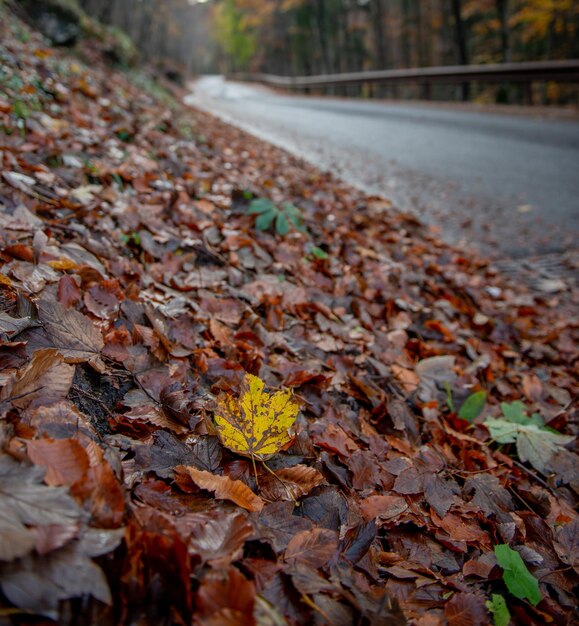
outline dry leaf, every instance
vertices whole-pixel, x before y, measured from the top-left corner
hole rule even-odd
[[[303,563],[313,568],[317,568],[321,567],[327,563],[337,550],[338,544],[337,532],[328,529],[320,528],[314,528],[314,529],[295,534],[289,543],[285,553],[285,560],[294,564]]]
[[[217,398],[218,405],[214,419],[218,435],[224,446],[242,455],[263,460],[270,457],[292,441],[293,436],[290,432],[299,410],[291,392],[281,391],[270,394],[263,391],[265,383],[259,378],[250,374],[246,374],[241,385],[240,399],[236,399],[228,394],[222,394]]]
[[[214,492],[216,498],[229,500],[250,511],[261,511],[264,505],[264,501],[250,490],[245,483],[238,480],[233,480],[226,476],[219,476],[203,470],[197,470],[196,468],[184,466],[179,466],[174,469],[177,476],[177,481],[180,486],[185,485],[188,477],[200,488]]]
[[[0,455],[0,561],[11,561],[30,552],[34,546],[37,538],[33,526],[69,525],[81,519],[82,512],[70,496],[66,488],[49,487],[41,483],[44,473],[44,469],[23,466],[6,455]]]
[[[69,391],[73,380],[75,369],[74,365],[69,365],[64,362],[63,356],[53,349],[46,349],[35,352],[31,361],[19,374],[17,378],[12,384],[8,384],[1,392],[0,399],[5,400],[9,399],[14,406],[20,408],[50,405],[65,398]]]
[[[281,500],[294,500],[307,494],[315,487],[325,482],[323,475],[316,469],[308,466],[300,464],[292,467],[276,470],[274,476],[268,473],[260,477],[260,492],[264,498],[274,501]]]
[[[47,484],[51,486],[72,485],[85,477],[89,467],[89,460],[85,450],[76,439],[53,439],[45,438],[27,442],[27,448],[28,456],[35,465],[42,465],[48,468],[44,479]]]
[[[361,502],[360,507],[363,515],[366,520],[371,520],[377,518],[384,520],[393,519],[408,509],[408,505],[404,497],[388,495],[375,495],[367,498]]]
[[[37,348],[44,347],[52,347],[58,349],[64,357],[66,362],[73,363],[89,362],[102,371],[104,366],[100,360],[100,352],[105,345],[100,332],[88,317],[74,310],[66,308],[57,302],[43,300],[39,306],[39,317],[46,332],[47,337],[39,337],[37,342],[30,340],[32,344],[37,343]]]

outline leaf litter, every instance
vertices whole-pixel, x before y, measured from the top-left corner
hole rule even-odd
[[[39,35],[18,36],[24,27],[3,8],[0,60],[5,81],[0,99],[3,177],[0,183],[0,527],[0,612],[19,624],[38,623],[38,615],[61,622],[112,624],[403,624],[570,623],[575,605],[577,526],[576,394],[577,329],[574,292],[541,296],[509,283],[486,261],[444,245],[412,217],[385,208],[384,200],[367,196],[275,148],[169,98],[162,102],[104,63],[99,42],[81,43],[75,54],[48,49]],[[40,106],[22,121],[13,107],[23,96],[14,84],[30,85]]]

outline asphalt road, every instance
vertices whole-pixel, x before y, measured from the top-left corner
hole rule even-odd
[[[573,250],[579,231],[579,122],[533,119],[528,116],[477,112],[456,108],[413,103],[399,103],[282,95],[261,86],[226,82],[220,76],[207,76],[194,83],[188,103],[208,111],[337,175],[369,192],[382,194],[403,210],[412,211],[437,228],[444,240],[498,257],[526,257]]]

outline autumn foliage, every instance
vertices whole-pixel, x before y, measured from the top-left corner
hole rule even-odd
[[[544,297],[507,282],[488,263],[443,245],[411,217],[395,212],[386,200],[367,196],[283,153],[206,115],[158,99],[143,87],[102,64],[96,46],[86,45],[75,57],[46,48],[42,40],[4,12],[1,43],[0,322],[0,614],[14,623],[259,625],[289,624],[460,626],[492,623],[567,624],[572,620],[577,562],[576,472],[574,395],[577,391],[572,295]],[[290,203],[302,212],[304,227],[282,234],[257,229],[249,207],[255,197]],[[538,438],[544,447],[538,461],[518,439]]]

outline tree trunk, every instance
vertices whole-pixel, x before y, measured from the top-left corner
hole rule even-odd
[[[461,0],[452,0],[452,7],[455,24],[455,35],[458,54],[459,65],[469,65],[469,60],[466,27],[462,18],[461,5]],[[470,87],[469,83],[462,83],[462,101],[468,101],[470,97]]]
[[[501,48],[503,60],[506,63],[511,62],[512,58],[512,53],[510,45],[509,28],[508,18],[509,10],[509,4],[508,0],[496,0],[496,8],[500,23]]]

